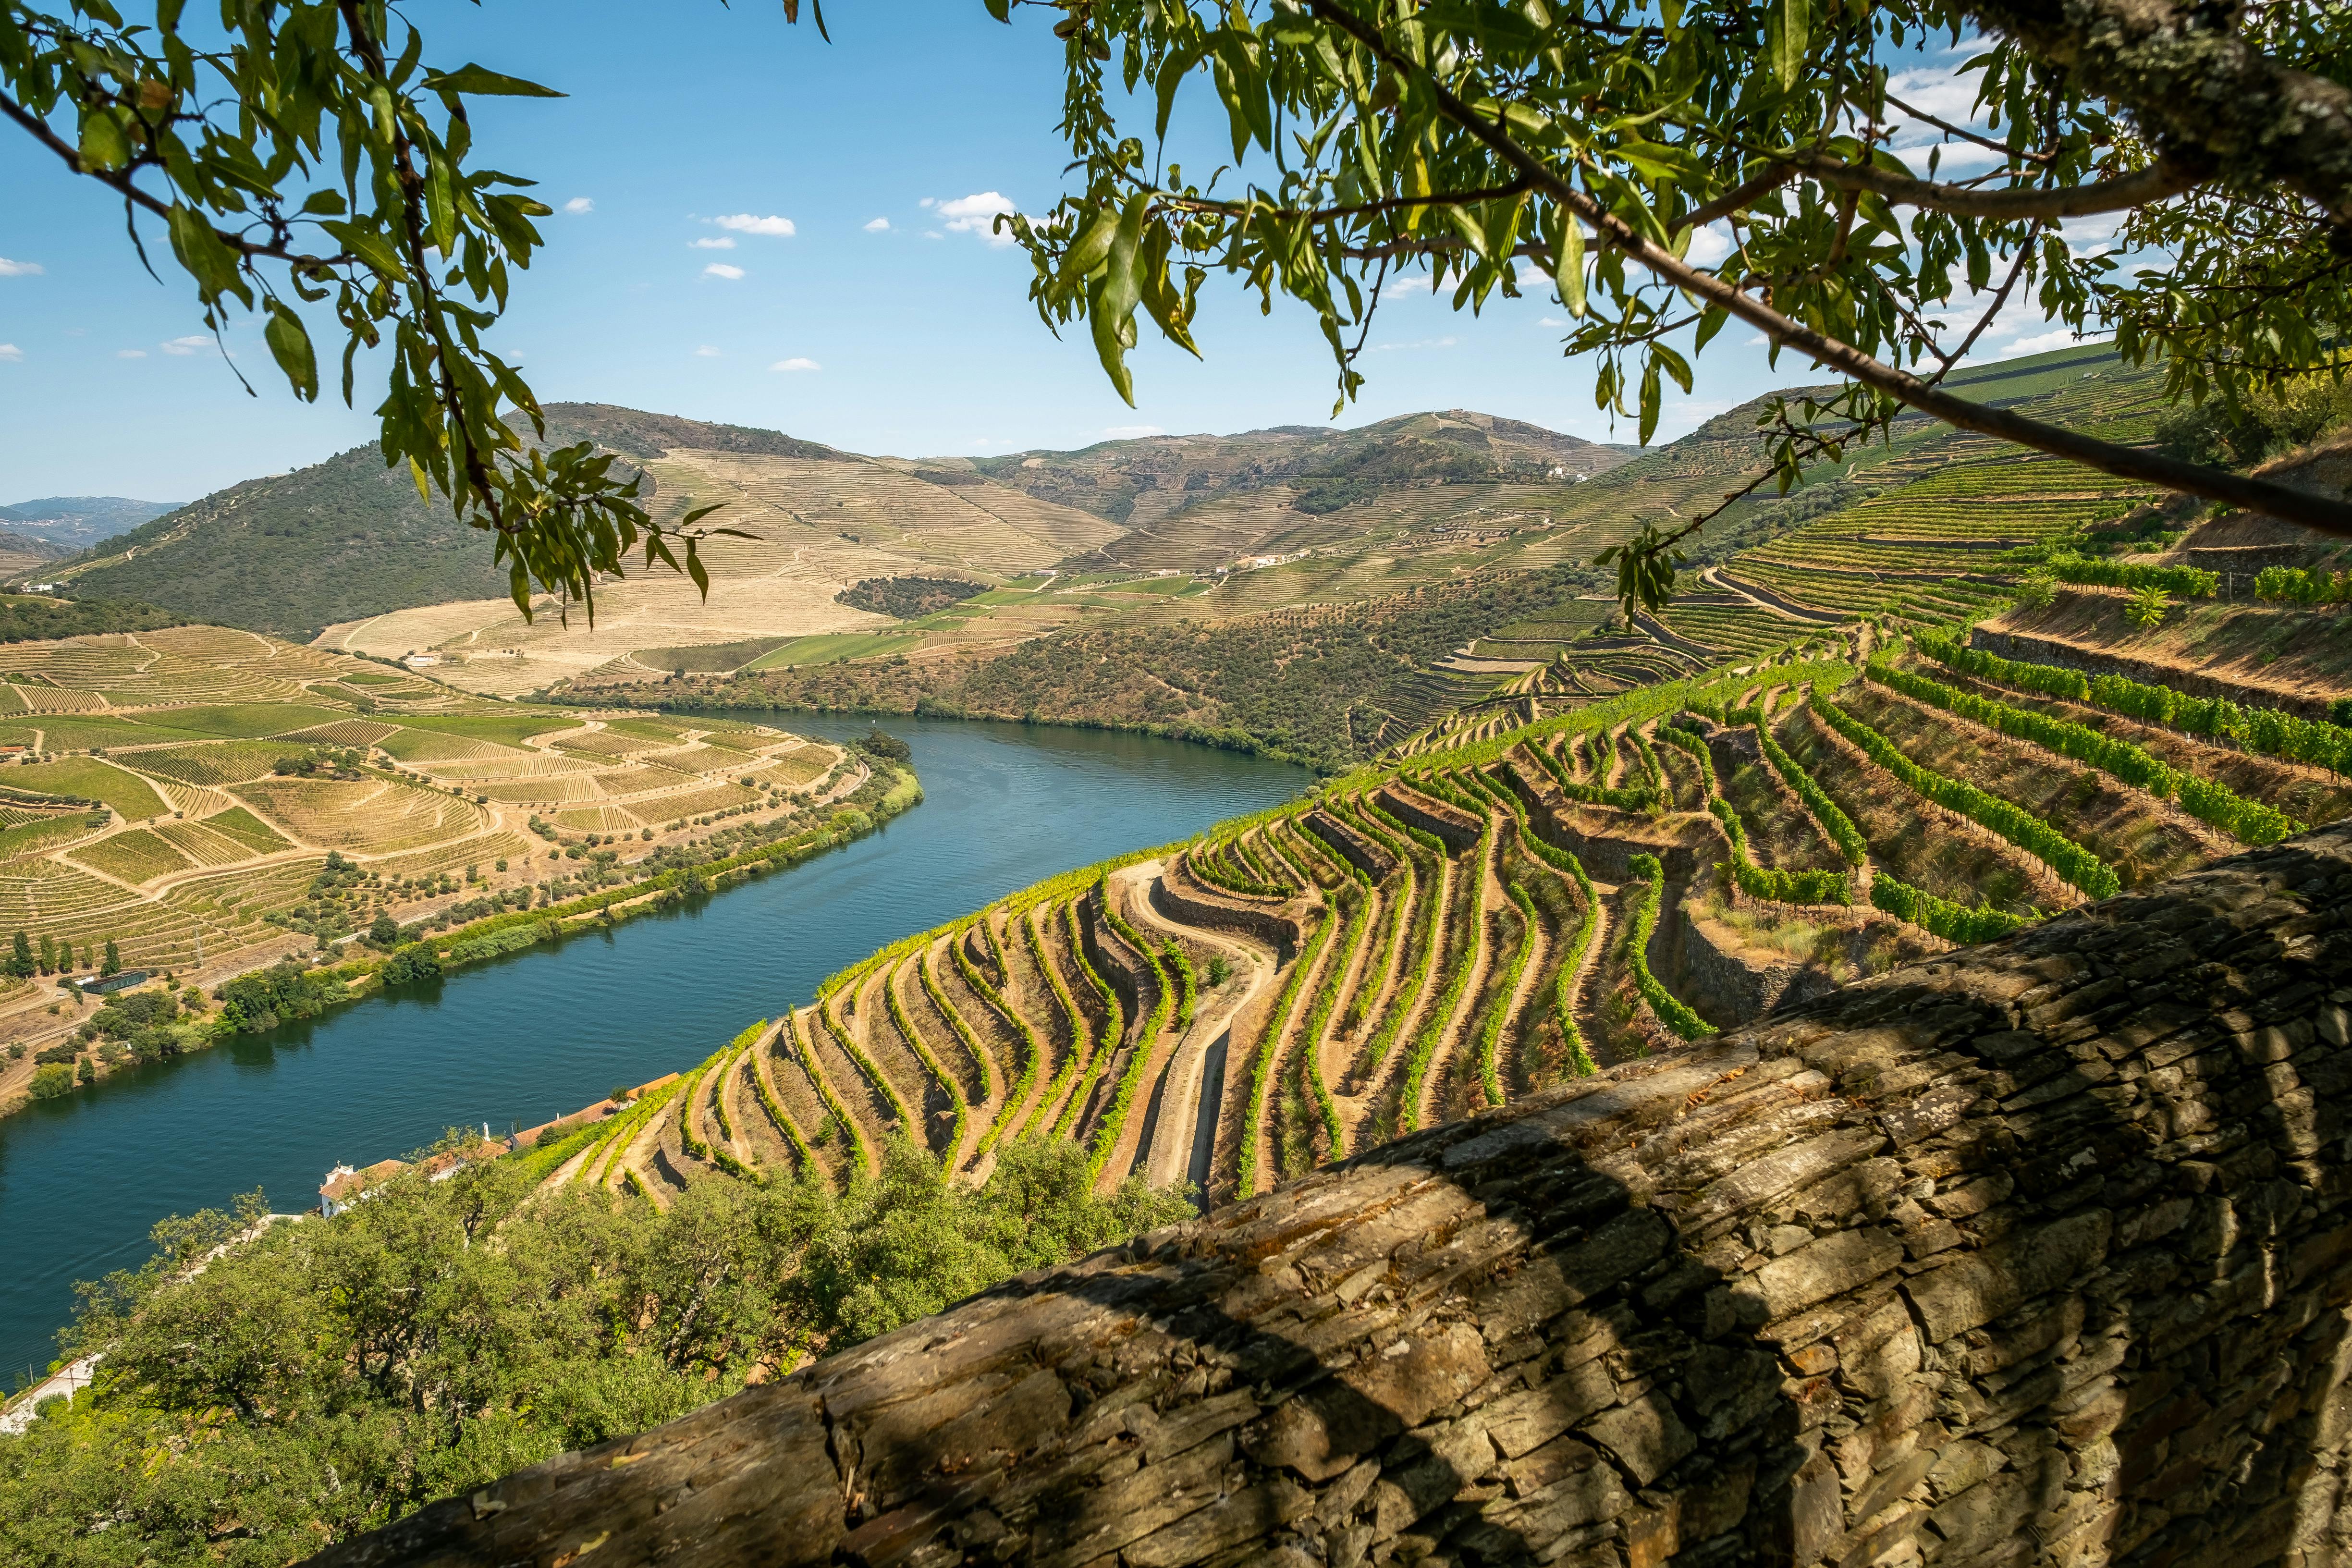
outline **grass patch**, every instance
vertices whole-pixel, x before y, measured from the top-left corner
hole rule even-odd
[[[571,715],[537,711],[468,714],[403,714],[400,722],[406,728],[520,747],[530,737],[578,727],[580,721]],[[388,742],[384,749],[393,750]]]
[[[68,757],[55,762],[17,765],[4,779],[12,787],[48,795],[77,796],[101,801],[127,819],[139,820],[163,815],[168,807],[146,780],[95,758]]]
[[[352,715],[340,710],[288,703],[244,703],[171,710],[171,722],[174,727],[202,735],[242,739],[260,739],[296,730],[346,720]]]
[[[257,853],[268,853],[292,847],[289,841],[243,806],[237,806],[202,820],[202,825],[252,848]]]
[[[792,666],[820,665],[895,654],[916,647],[921,640],[919,636],[889,633],[842,633],[815,635],[793,638],[755,660],[749,668],[752,669],[774,669]]]

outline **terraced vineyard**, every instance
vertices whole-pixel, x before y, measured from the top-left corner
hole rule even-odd
[[[188,627],[0,647],[0,693],[18,699],[0,719],[0,941],[22,929],[36,947],[66,944],[65,972],[94,967],[110,941],[125,966],[180,972],[248,965],[262,949],[333,944],[384,912],[413,927],[454,900],[498,896],[525,903],[602,873],[591,838],[647,855],[724,819],[792,820],[859,771],[842,750],[770,729],[520,707],[465,695],[402,668],[224,627]]]
[[[1529,723],[1502,710],[1427,737],[1276,812],[1053,879],[890,948],[826,981],[812,1005],[745,1033],[681,1079],[549,1137],[610,1123],[594,1156],[568,1158],[548,1179],[600,1181],[665,1203],[694,1180],[811,1173],[837,1184],[875,1170],[890,1140],[910,1139],[961,1179],[982,1183],[1010,1139],[1076,1140],[1106,1191],[1133,1174],[1226,1202],[1396,1135],[1635,1058],[1672,1053],[1793,999],[2330,821],[2352,810],[2352,729],[1974,650],[1956,629],[1980,601],[1961,595],[1956,616],[1879,616],[1839,629],[1794,621],[1778,644]],[[1724,640],[1765,625],[1757,610],[1709,602],[1668,616],[1669,628]]]

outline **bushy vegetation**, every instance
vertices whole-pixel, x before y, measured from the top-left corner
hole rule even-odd
[[[1971,908],[1937,898],[1880,871],[1873,877],[1871,898],[1874,906],[1956,943],[1968,944],[1998,939],[2025,923],[2020,917],[1993,909]]]
[[[1664,880],[1664,866],[1654,855],[1638,852],[1630,858],[1630,869],[1642,886],[1637,893],[1633,915],[1624,940],[1625,961],[1641,995],[1664,1025],[1684,1039],[1695,1041],[1713,1037],[1718,1031],[1667,989],[1653,972],[1647,961],[1647,947],[1660,915]]]
[[[903,620],[915,620],[988,591],[985,584],[961,579],[921,576],[891,576],[865,579],[834,595],[837,601],[848,606]]]
[[[140,601],[101,598],[60,599],[41,595],[0,595],[0,644],[152,630],[186,624],[187,616]]]
[[[2186,811],[2252,846],[2273,844],[2300,829],[2298,825],[2271,806],[2243,798],[2227,786],[2169,765],[2137,745],[2035,711],[1977,696],[1876,661],[1869,668],[1870,678],[1907,697],[2032,742],[2062,756],[2089,763],[2122,782],[2163,798],[2177,798]]]
[[[2058,875],[2094,899],[2112,897],[2122,889],[2118,874],[2098,857],[2014,804],[1990,795],[1967,781],[1951,778],[1915,763],[1882,735],[1824,696],[1816,693],[1812,700],[1813,710],[1847,741],[1915,792],[1992,830],[2048,865]]]
[[[2244,707],[2226,698],[2198,698],[2171,688],[2108,674],[2088,677],[2071,669],[2010,659],[1937,636],[1921,636],[1916,643],[1921,652],[1962,674],[2105,710],[2200,737],[2227,739],[2255,753],[2322,767],[2338,775],[2352,774],[2352,728],[2326,721],[2306,720],[2269,708]]]
[[[15,1438],[0,1437],[0,1559],[26,1564],[278,1564],[552,1454],[645,1427],[709,1403],[804,1358],[881,1333],[1022,1271],[1062,1261],[1191,1213],[1182,1198],[1129,1183],[1107,1200],[1094,1197],[1083,1152],[1064,1142],[1024,1139],[1005,1145],[984,1188],[950,1184],[925,1153],[903,1142],[886,1150],[877,1178],[855,1177],[840,1194],[817,1181],[696,1181],[666,1210],[576,1184],[523,1202],[533,1187],[524,1155],[492,1161],[436,1183],[411,1173],[333,1220],[270,1226],[241,1242],[261,1213],[260,1200],[159,1225],[150,1263],[88,1289],[68,1348],[107,1352],[97,1386]]]
[[[2158,446],[2168,454],[2193,462],[2244,468],[2285,453],[2352,418],[2352,384],[2324,374],[2292,377],[2272,389],[2253,391],[2234,398],[2216,396],[2196,405],[2176,408],[2159,417],[2154,428]]]

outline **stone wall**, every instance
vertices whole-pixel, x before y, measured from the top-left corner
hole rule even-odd
[[[1992,630],[1979,625],[1969,631],[1969,646],[2006,658],[2076,670],[2085,675],[2116,674],[2139,682],[2166,685],[2196,697],[2226,699],[2247,705],[2275,709],[2302,718],[2326,720],[2331,716],[2330,698],[2230,679],[2206,672],[2142,659],[2116,652],[2087,650],[2059,639],[2025,632]]]
[[[1862,984],[1760,1024],[1378,1150],[1208,1217],[1032,1277],[649,1433],[544,1463],[324,1554],[331,1564],[812,1563],[1313,1567],[1538,1563],[1592,1568],[1740,1564],[2294,1565],[2343,1561],[2352,1507],[2338,1492],[2352,1436],[2352,826],[2344,826]]]
[[[1465,812],[1391,781],[1382,785],[1377,797],[1381,806],[1407,825],[1439,837],[1452,853],[1460,854],[1475,847],[1481,836],[1481,824]]]
[[[1304,815],[1302,824],[1356,868],[1362,871],[1376,883],[1382,881],[1394,868],[1393,857],[1364,838],[1319,806]]]
[[[1150,893],[1166,915],[1180,923],[1234,932],[1272,948],[1285,963],[1302,939],[1302,924],[1290,901],[1268,900],[1252,902],[1223,892],[1191,875],[1182,857],[1167,861]]]

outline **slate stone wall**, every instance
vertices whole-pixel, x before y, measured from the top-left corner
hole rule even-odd
[[[821,1563],[1433,1568],[1453,1563],[1899,1565],[2318,1564],[2344,1559],[2352,1506],[2340,1490],[2352,1429],[2352,1176],[2346,1164],[2352,1050],[2352,826],[2328,830],[1860,984],[1748,1028],[1392,1145],[1071,1267],[1040,1273],[653,1432],[548,1462],[325,1554],[331,1563]]]

